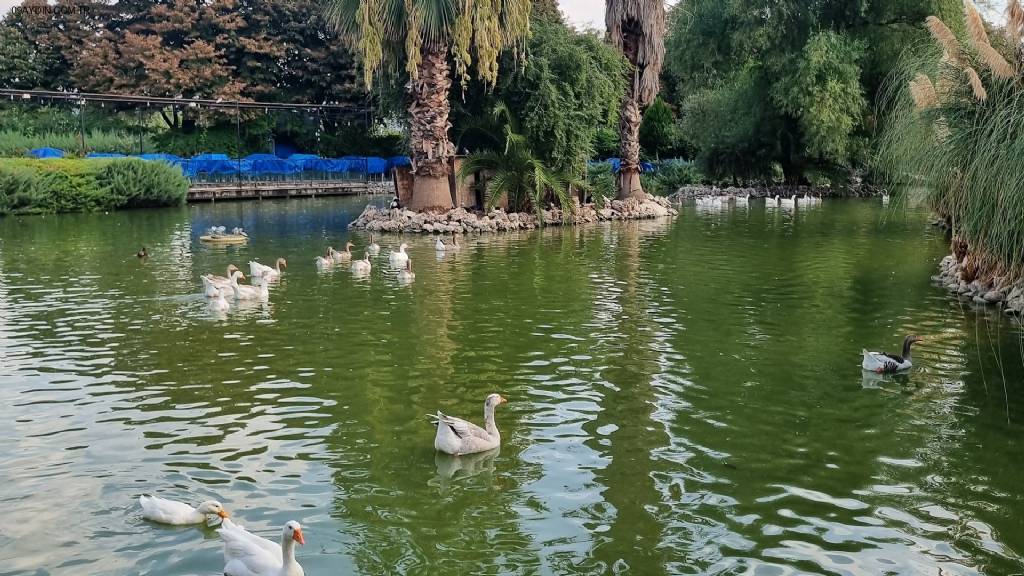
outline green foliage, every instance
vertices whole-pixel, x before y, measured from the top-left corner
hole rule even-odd
[[[533,33],[528,43],[529,54],[525,63],[513,72],[503,75],[492,93],[487,93],[482,86],[473,86],[465,93],[465,103],[457,95],[453,100],[453,124],[462,130],[456,139],[459,149],[479,150],[491,149],[500,144],[499,132],[490,122],[490,112],[497,102],[503,102],[521,122],[519,129],[533,152],[555,168],[582,175],[587,160],[594,156],[599,133],[610,139],[612,154],[617,147],[616,124],[619,104],[624,88],[624,61],[616,50],[606,45],[595,33],[581,33],[558,21],[535,18],[532,25]],[[508,54],[502,64],[507,69],[515,68],[513,55]]]
[[[643,152],[649,157],[660,158],[662,154],[670,153],[676,147],[676,133],[674,116],[670,106],[659,96],[647,109],[644,113],[639,132],[639,139]]]
[[[616,177],[609,162],[597,162],[588,165],[587,174],[587,187],[589,188],[594,204],[599,208],[603,208],[605,203],[610,200],[616,198],[618,190]]]
[[[794,71],[773,87],[775,104],[787,114],[797,119],[803,137],[804,155],[842,165],[853,158],[853,152],[858,145],[854,133],[861,123],[865,113],[866,103],[860,81],[860,63],[864,50],[864,43],[848,39],[845,35],[826,30],[812,36],[805,45],[797,61]]]
[[[188,183],[179,170],[161,162],[148,162],[136,159],[41,160],[25,159],[0,159],[0,214],[17,213],[60,213],[151,206],[165,206],[183,203],[187,192]]]
[[[103,192],[100,196],[104,209],[153,207],[175,205],[183,202],[188,188],[188,181],[178,168],[162,162],[153,162],[135,159],[109,162],[99,171],[96,178]]]
[[[782,127],[782,121],[764,94],[768,88],[763,73],[755,65],[739,72],[715,88],[698,91],[685,100],[682,116],[682,131],[688,142],[698,151],[697,159],[704,173],[717,179],[737,176],[754,177],[768,172],[774,159],[779,155],[778,133]]]
[[[89,152],[139,154],[139,140],[137,135],[120,132],[94,130],[86,133],[85,138],[86,149],[82,150],[80,136],[76,133],[54,133],[50,132],[33,135],[11,130],[0,130],[0,156],[25,156],[29,150],[42,147],[51,147],[63,150],[70,155],[83,155]],[[143,153],[153,151],[153,145],[150,137],[143,137]]]
[[[543,212],[545,201],[553,200],[566,210],[574,210],[570,194],[571,187],[586,187],[585,183],[568,172],[550,166],[535,154],[524,137],[514,131],[509,110],[499,103],[492,114],[503,120],[504,148],[484,151],[471,154],[462,161],[458,175],[461,180],[479,172],[486,175],[486,187],[487,209],[495,207],[502,198],[506,198],[510,211],[534,211],[540,224],[544,224]]]
[[[699,184],[705,179],[695,163],[691,161],[675,159],[662,162],[658,165],[655,172],[641,174],[643,189],[649,193],[662,196],[674,193],[682,187]]]
[[[1003,80],[997,77],[969,50],[964,52],[964,65],[940,62],[941,53],[936,46],[927,45],[903,60],[897,72],[884,88],[885,129],[880,140],[878,159],[874,167],[892,185],[905,187],[926,199],[934,210],[951,220],[955,234],[968,241],[977,266],[990,269],[1007,268],[1017,274],[1024,272],[1024,150],[1024,141],[1019,136],[1024,128],[1024,89],[1016,79]],[[916,105],[908,88],[913,84],[919,87],[940,86],[935,98],[926,98]],[[976,71],[987,94],[984,102],[979,102],[968,81],[966,65]],[[1003,55],[1012,65],[1021,66],[1014,53],[1007,49]],[[955,30],[956,21],[945,20]]]
[[[24,88],[29,89],[37,87],[42,83],[44,76],[44,63],[40,55],[34,50],[32,46],[18,30],[11,26],[0,24],[0,86],[8,88]]]
[[[788,181],[796,182],[823,171],[839,174],[865,162],[868,138],[875,126],[870,114],[880,82],[889,74],[901,51],[927,37],[922,24],[927,15],[959,10],[960,0],[868,0],[809,3],[802,0],[777,0],[764,10],[754,10],[746,0],[694,0],[676,5],[670,12],[666,54],[665,85],[669,100],[677,103],[684,135],[708,174],[718,177],[770,178],[773,166],[781,166]],[[711,118],[693,118],[706,112]]]

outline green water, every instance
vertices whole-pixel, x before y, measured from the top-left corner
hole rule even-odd
[[[0,219],[0,574],[218,574],[224,564],[214,530],[159,527],[141,519],[135,498],[145,492],[188,501],[221,499],[245,527],[272,538],[290,518],[302,522],[307,542],[297,555],[307,574],[941,574],[1008,574],[1024,570],[1022,338],[1015,323],[958,304],[929,283],[946,246],[919,210],[886,210],[871,201],[832,201],[796,213],[762,207],[701,213],[689,206],[676,219],[466,238],[462,252],[438,260],[430,238],[407,238],[418,278],[401,287],[386,265],[389,237],[369,279],[355,280],[346,269],[318,274],[312,260],[328,244],[341,248],[366,198],[204,205],[171,210]],[[268,302],[212,315],[200,293],[199,274],[280,256],[291,264]],[[483,397],[493,391],[510,398],[496,418],[504,437],[500,453],[456,459],[435,455],[426,414],[439,410],[480,421]],[[915,351],[915,371],[906,378],[866,379],[859,367],[861,347],[895,349],[906,332],[927,338]],[[213,224],[245,226],[253,240],[245,247],[209,248],[197,238]],[[153,255],[143,264],[133,255],[142,243]]]

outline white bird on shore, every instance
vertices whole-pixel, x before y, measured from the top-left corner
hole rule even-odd
[[[907,335],[904,340],[902,355],[862,350],[863,358],[862,369],[877,373],[892,373],[912,368],[911,347],[914,343],[924,340],[918,336],[912,335]]]
[[[437,427],[434,444],[436,450],[453,455],[470,454],[490,450],[499,446],[501,437],[494,420],[494,411],[496,407],[508,401],[499,394],[489,394],[485,400],[484,411],[485,427],[481,427],[462,419],[445,415],[439,411],[433,418]]]
[[[304,546],[305,542],[300,523],[293,521],[286,522],[281,533],[281,543],[279,544],[253,534],[227,519],[218,531],[223,541],[223,550],[225,565],[223,572],[224,576],[304,576],[304,571],[295,558],[295,543]]]
[[[203,502],[196,509],[185,503],[152,496],[140,495],[139,500],[143,517],[148,520],[171,525],[189,525],[206,523],[208,516],[217,516],[224,520],[229,517],[228,513],[220,503],[212,500]]]
[[[397,252],[391,252],[389,256],[389,261],[392,267],[397,268],[404,267],[408,259],[408,255],[405,251],[407,247],[407,243],[401,243]]]

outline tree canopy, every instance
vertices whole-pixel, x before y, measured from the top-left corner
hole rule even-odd
[[[960,6],[959,0],[825,0],[811,3],[801,0],[779,0],[758,8],[743,0],[694,0],[678,4],[671,10],[666,48],[666,97],[680,108],[682,130],[706,172],[721,176],[766,177],[780,167],[788,181],[799,181],[820,170],[843,171],[864,164],[875,123],[872,113],[879,88],[904,49],[925,40],[924,19],[930,14],[956,13]]]

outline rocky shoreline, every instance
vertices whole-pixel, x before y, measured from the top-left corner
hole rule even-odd
[[[979,304],[998,306],[1008,315],[1024,315],[1024,280],[1015,280],[1007,276],[992,276],[985,280],[977,279],[966,281],[963,273],[967,256],[959,261],[956,255],[951,254],[943,258],[939,266],[939,274],[932,276],[932,280],[954,294]]]
[[[532,230],[540,226],[537,214],[524,212],[506,212],[498,208],[487,212],[457,208],[442,212],[416,212],[398,208],[390,209],[367,206],[357,219],[349,224],[349,228],[378,233],[474,233]],[[578,207],[575,213],[565,214],[559,207],[543,211],[543,224],[556,226],[605,221],[651,219],[678,214],[668,199],[647,195],[644,199],[612,200],[600,209],[592,204],[586,204]]]
[[[884,190],[867,184],[856,184],[847,186],[834,187],[828,186],[799,186],[787,185],[765,186],[731,186],[722,188],[711,185],[685,186],[668,196],[669,200],[676,203],[700,197],[717,196],[745,196],[749,194],[751,198],[803,196],[808,195],[824,198],[867,197],[883,194]]]

